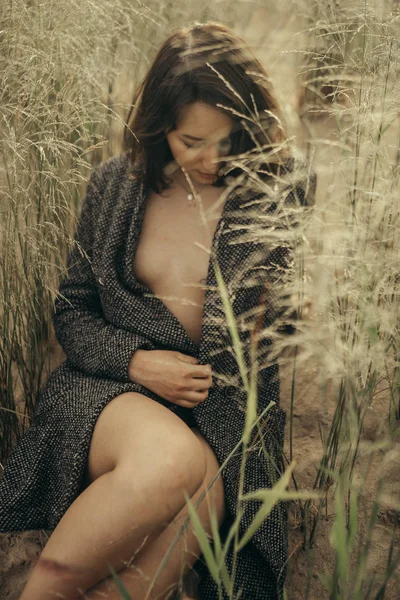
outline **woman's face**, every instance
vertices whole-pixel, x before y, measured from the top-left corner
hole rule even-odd
[[[176,129],[167,131],[166,137],[175,160],[177,164],[185,169],[193,181],[205,185],[214,183],[217,178],[217,173],[220,166],[219,158],[230,154],[231,144],[229,137],[234,121],[229,116],[207,104],[200,102],[196,102],[181,109],[176,125]]]

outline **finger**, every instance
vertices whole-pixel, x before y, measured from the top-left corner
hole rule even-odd
[[[188,386],[188,391],[203,391],[210,388],[212,384],[212,377],[208,377],[210,378],[193,378]]]
[[[201,378],[210,377],[212,376],[212,372],[211,365],[196,365],[198,366],[191,367],[189,373],[188,373],[190,377],[197,378]]]
[[[192,409],[196,407],[201,402],[197,402],[195,403],[182,400],[181,400],[178,402],[175,403],[180,406],[185,408]]]
[[[178,355],[178,359],[183,362],[194,365],[198,363],[198,359],[189,355],[185,355],[185,354],[179,352]]]
[[[208,389],[206,390],[201,390],[199,391],[195,390],[186,392],[184,397],[181,399],[188,402],[192,405],[198,404],[198,403],[202,402],[207,399],[208,395]]]

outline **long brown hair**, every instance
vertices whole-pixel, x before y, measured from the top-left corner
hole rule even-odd
[[[133,162],[140,161],[144,168],[147,186],[159,193],[171,183],[163,171],[165,165],[174,159],[166,137],[166,131],[175,128],[180,108],[195,102],[203,102],[229,115],[235,121],[231,134],[231,156],[244,161],[247,167],[257,171],[263,179],[276,173],[278,165],[284,166],[291,157],[284,128],[284,121],[265,68],[254,55],[244,40],[223,24],[215,22],[196,23],[175,30],[161,46],[151,66],[134,95],[124,132],[123,148],[130,155]],[[224,177],[240,175],[244,170],[236,163],[233,168],[229,166],[229,156],[228,160],[220,161],[219,176],[215,185],[224,185]],[[263,159],[260,163],[260,146]]]

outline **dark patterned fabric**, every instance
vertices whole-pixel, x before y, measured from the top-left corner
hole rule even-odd
[[[105,162],[93,171],[75,234],[81,250],[75,245],[67,257],[68,275],[61,280],[53,318],[55,332],[67,358],[50,376],[40,392],[31,424],[9,456],[0,484],[0,532],[36,529],[54,529],[68,508],[80,493],[91,438],[97,419],[104,408],[114,397],[128,391],[140,392],[171,409],[190,426],[198,426],[222,464],[244,434],[246,394],[242,385],[215,273],[215,260],[221,270],[238,325],[246,363],[249,369],[250,328],[261,313],[263,328],[276,320],[276,299],[280,274],[290,267],[290,245],[274,247],[270,239],[266,245],[251,239],[253,227],[268,229],[278,226],[279,197],[306,204],[313,195],[316,181],[315,174],[309,174],[305,164],[302,179],[283,190],[270,189],[273,201],[232,191],[228,196],[213,239],[209,264],[200,345],[195,344],[177,318],[153,292],[133,276],[133,260],[142,226],[147,195],[140,163],[133,166],[126,154]],[[213,383],[207,399],[191,410],[170,403],[128,378],[128,363],[135,349],[159,349],[174,350],[197,357],[200,364],[212,363]],[[282,598],[287,552],[287,520],[284,504],[278,504],[236,558],[234,596],[249,600],[270,600]],[[253,431],[246,467],[243,494],[271,486],[282,471],[281,449],[284,435],[285,413],[279,406],[278,365],[259,369],[258,392],[258,415],[273,401],[275,405],[266,414],[257,440],[257,426]],[[228,515],[220,532],[224,540],[235,516],[242,454],[238,450],[222,473]],[[194,567],[203,577],[198,588],[203,600],[218,600],[218,590],[201,556]],[[262,501],[246,501],[239,532],[245,533]],[[265,336],[259,343],[258,356],[265,360],[271,340]],[[233,562],[232,542],[225,561],[230,574]],[[266,460],[262,450],[265,445],[272,460]]]

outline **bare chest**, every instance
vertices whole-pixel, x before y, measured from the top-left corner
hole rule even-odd
[[[135,276],[155,292],[155,288],[166,287],[170,288],[171,284],[199,284],[207,275],[210,248],[217,224],[222,211],[222,206],[211,210],[219,196],[216,194],[203,200],[205,214],[203,220],[199,206],[190,206],[185,196],[177,198],[160,196],[152,192],[146,200],[146,207],[139,241],[135,255],[133,265]]]
[[[193,339],[198,342],[201,329],[201,321],[205,292],[205,286],[210,256],[210,250],[213,238],[224,204],[218,202],[222,189],[217,187],[209,196],[202,198],[204,213],[203,219],[199,205],[190,206],[185,195],[179,194],[164,196],[151,192],[146,200],[146,206],[138,244],[133,261],[134,275],[157,295],[181,322]]]

